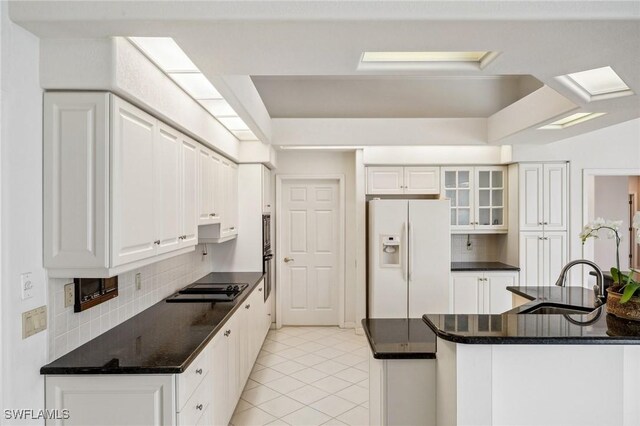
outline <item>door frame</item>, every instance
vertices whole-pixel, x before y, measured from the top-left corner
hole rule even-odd
[[[338,308],[339,314],[338,323],[339,327],[344,328],[345,324],[345,301],[346,297],[345,288],[345,218],[346,214],[345,177],[343,174],[321,174],[317,175],[295,174],[276,174],[276,188],[275,193],[276,201],[275,205],[276,223],[276,239],[275,243],[276,251],[276,256],[281,256],[282,238],[282,198],[282,184],[289,181],[294,180],[338,181],[339,191],[339,233],[338,256],[338,273],[339,277],[338,292]],[[282,270],[280,260],[274,263],[275,268],[276,322],[276,329],[282,328],[282,294],[280,290],[280,286]]]
[[[595,177],[600,176],[640,176],[640,168],[627,168],[617,169],[607,168],[605,169],[583,169],[583,174],[582,225],[583,227],[592,220],[595,219],[593,215],[595,207]],[[582,245],[582,258],[592,260],[594,259],[595,252],[592,239]],[[582,267],[583,285],[589,282],[589,270]]]

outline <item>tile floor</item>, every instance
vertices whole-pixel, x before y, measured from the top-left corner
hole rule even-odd
[[[336,327],[284,327],[279,330],[270,330],[268,334],[231,420],[233,426],[289,425],[296,426],[331,425],[367,426],[369,404],[368,362],[369,351],[365,336],[355,335],[354,329],[340,329]]]

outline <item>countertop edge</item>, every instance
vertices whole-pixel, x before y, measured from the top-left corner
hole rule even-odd
[[[379,352],[374,348],[373,339],[366,323],[367,318],[361,319],[361,321],[367,340],[370,349],[374,359],[385,360],[417,359],[436,359],[436,352],[392,352],[394,353],[386,352]]]
[[[242,294],[237,300],[233,307],[224,317],[220,322],[194,350],[191,354],[181,365],[175,366],[151,367],[118,367],[114,368],[96,367],[49,367],[55,360],[40,368],[40,375],[93,375],[144,374],[182,374],[204,349],[223,327],[242,304],[253,292],[260,281],[264,279],[266,274],[262,273],[251,286],[251,291]],[[163,298],[159,303],[165,303],[166,298]]]

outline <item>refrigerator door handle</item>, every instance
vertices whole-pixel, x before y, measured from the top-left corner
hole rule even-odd
[[[404,251],[404,258],[402,263],[403,263],[402,267],[403,279],[406,283],[408,280],[408,246],[407,248],[408,242],[408,236],[407,223],[403,221],[402,233],[403,231]]]
[[[412,274],[413,270],[413,255],[414,249],[413,244],[414,240],[413,235],[413,229],[411,225],[411,221],[408,224],[408,257],[409,255],[408,264],[408,281],[412,280],[411,279]]]

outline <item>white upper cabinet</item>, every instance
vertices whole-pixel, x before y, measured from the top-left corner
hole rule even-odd
[[[404,167],[404,194],[440,194],[440,172],[438,167]]]
[[[156,177],[154,168],[155,143],[158,131],[157,120],[135,107],[115,97],[112,97],[112,132],[111,191],[112,225],[111,264],[106,266],[117,266],[154,256],[157,251],[157,246],[161,244],[161,237],[157,232],[156,211],[157,202]],[[173,236],[177,238],[177,233]]]
[[[192,250],[197,240],[197,218],[198,144],[138,108],[111,94],[94,92],[74,93],[57,92],[44,94],[44,208],[45,212],[44,229],[44,262],[50,277],[109,277],[140,266]]]
[[[367,194],[391,195],[396,194],[410,194],[427,195],[440,193],[440,174],[439,167],[426,167],[422,166],[410,167],[393,167],[382,166],[378,167],[367,167]]]
[[[567,231],[567,210],[568,194],[567,163],[527,164],[519,164],[520,231]]]
[[[221,215],[220,209],[222,204],[221,200],[220,185],[220,173],[221,159],[210,149],[200,146],[198,150],[198,166],[199,170],[198,177],[199,196],[198,209],[198,225],[207,225],[220,223]]]
[[[272,206],[273,202],[272,197],[272,178],[271,171],[266,166],[262,166],[262,193],[263,213],[268,214],[274,210]]]
[[[502,166],[481,166],[477,167],[445,167],[441,168],[442,195],[451,200],[451,228],[453,233],[498,233],[507,231],[507,179],[506,168]]]

